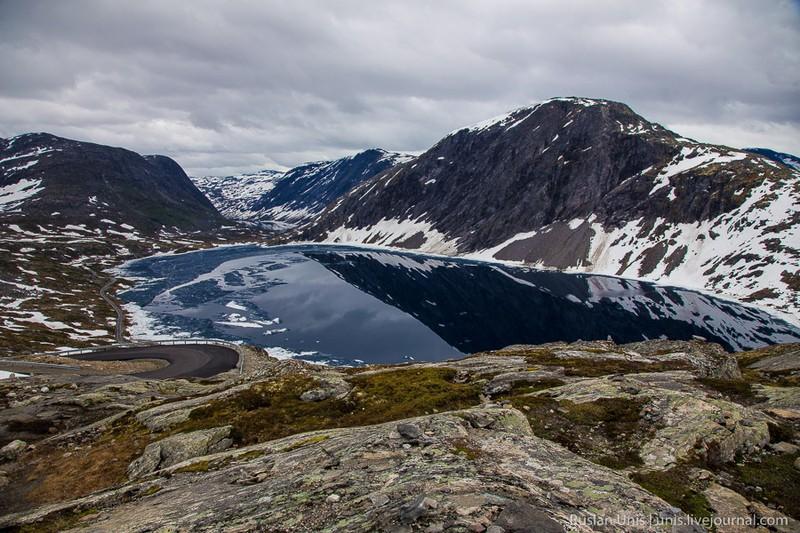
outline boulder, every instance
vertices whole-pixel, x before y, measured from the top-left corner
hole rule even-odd
[[[564,368],[560,368],[550,371],[544,370],[525,372],[511,372],[499,374],[491,379],[484,387],[484,394],[489,396],[511,391],[512,387],[517,383],[529,383],[533,384],[538,382],[545,381],[559,380],[564,378]]]
[[[233,426],[224,426],[215,428],[179,434],[166,438],[150,444],[146,447],[143,454],[129,465],[128,474],[131,479],[135,479],[156,471],[179,463],[195,457],[202,456],[223,451],[230,447],[233,442],[229,437]]]
[[[24,452],[27,447],[27,443],[22,440],[15,440],[0,448],[0,459],[7,461],[11,461],[15,460]]]
[[[547,533],[562,533],[565,531],[562,525],[551,518],[545,513],[533,506],[523,502],[512,502],[506,505],[495,521],[493,525],[503,528],[503,531],[511,533],[512,532],[524,533],[528,532]]]
[[[353,387],[348,382],[338,375],[327,374],[317,379],[317,387],[303,392],[300,397],[301,401],[312,402],[322,401],[331,398],[340,399],[345,397]]]

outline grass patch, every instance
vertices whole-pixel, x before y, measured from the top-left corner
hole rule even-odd
[[[151,440],[149,432],[130,415],[118,420],[104,433],[93,442],[77,450],[72,451],[44,446],[37,448],[30,460],[27,476],[22,482],[29,487],[24,496],[29,504],[39,505],[78,498],[123,482],[127,480],[127,468],[130,462],[140,455]]]
[[[324,429],[369,425],[437,412],[466,408],[480,403],[480,386],[476,384],[459,384],[452,381],[456,374],[455,370],[438,368],[401,368],[379,373],[354,375],[349,379],[354,388],[345,400],[329,399],[318,402],[303,402],[299,398],[302,393],[316,386],[313,379],[305,376],[293,375],[256,384],[246,390],[193,411],[188,421],[175,428],[173,433],[190,431],[230,424],[234,429],[232,436],[237,443],[247,445],[276,439],[299,433]]]
[[[208,472],[210,468],[210,461],[206,460],[202,460],[182,467],[175,470],[174,473],[201,473]]]
[[[252,450],[240,455],[239,455],[234,458],[235,461],[249,461],[263,456],[267,454],[267,450]]]
[[[733,481],[731,488],[745,495],[750,499],[757,499],[766,504],[781,506],[784,513],[796,519],[800,519],[800,471],[794,468],[793,464],[800,454],[777,454],[762,457],[760,462],[749,461],[744,463],[727,465],[722,469],[733,477]],[[761,486],[762,492],[757,492],[748,488]]]
[[[658,496],[672,505],[679,508],[687,514],[699,519],[712,517],[713,513],[706,497],[689,483],[689,467],[685,465],[680,465],[668,470],[662,471],[656,471],[638,472],[632,475],[631,479],[650,492]]]
[[[452,441],[451,447],[450,449],[452,453],[462,456],[471,461],[477,460],[483,455],[483,451],[481,449],[471,445],[466,439],[457,439]]]
[[[163,488],[158,485],[154,485],[149,488],[143,492],[141,494],[142,497],[147,497],[155,494],[162,490],[162,489]]]
[[[542,379],[534,382],[518,381],[512,383],[510,391],[496,395],[497,398],[503,399],[509,397],[525,395],[564,385],[564,381],[557,379],[549,379]]]
[[[535,435],[559,443],[574,452],[596,463],[617,469],[641,465],[642,461],[638,453],[640,445],[648,434],[641,421],[640,412],[646,400],[642,399],[604,398],[594,402],[576,403],[567,400],[557,401],[545,395],[509,397],[513,406],[523,409]]]

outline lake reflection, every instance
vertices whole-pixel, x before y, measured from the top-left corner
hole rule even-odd
[[[411,360],[439,360],[477,351],[495,349],[512,344],[611,338],[619,343],[655,338],[688,339],[695,334],[715,341],[732,350],[800,340],[800,330],[764,312],[690,291],[604,276],[549,272],[465,260],[343,247],[319,246],[258,247],[237,246],[170,256],[148,257],[125,266],[125,273],[138,279],[136,287],[122,294],[123,299],[144,309],[163,334],[239,339],[255,345],[281,348],[307,359],[349,364],[356,360],[372,363]]]

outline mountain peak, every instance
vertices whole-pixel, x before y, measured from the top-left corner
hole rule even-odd
[[[530,118],[534,117],[538,120],[545,120],[544,116],[550,113],[560,114],[571,118],[588,108],[597,108],[600,112],[597,116],[617,121],[623,124],[635,124],[631,129],[635,130],[647,123],[647,129],[653,129],[654,124],[648,122],[637,114],[626,104],[610,100],[581,97],[555,97],[540,102],[520,107],[492,118],[454,130],[447,136],[451,136],[465,131],[469,133],[482,132],[501,128],[508,130],[515,128]]]

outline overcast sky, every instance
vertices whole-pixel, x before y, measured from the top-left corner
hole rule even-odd
[[[192,175],[231,173],[336,157],[374,146],[401,151],[423,151],[453,129],[553,96],[579,95],[624,101],[647,118],[697,140],[740,146],[764,146],[800,154],[800,7],[791,0],[679,0],[651,1],[633,0],[341,1],[74,1],[0,0],[0,137],[39,131],[175,157]]]

